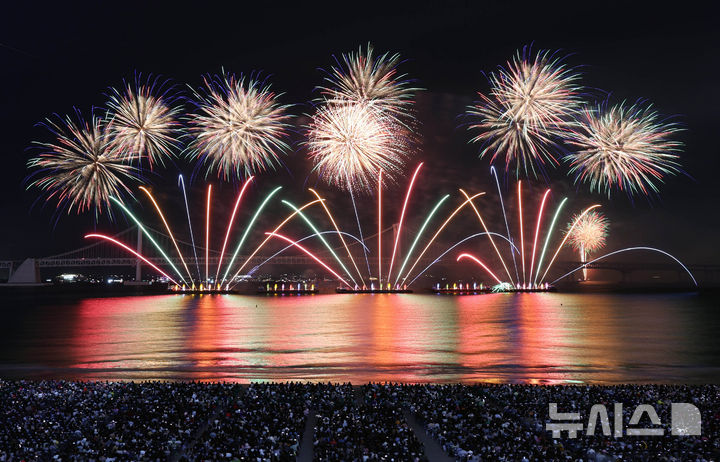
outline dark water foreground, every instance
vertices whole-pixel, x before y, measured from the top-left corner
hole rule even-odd
[[[106,298],[63,298],[20,296],[3,297],[0,313],[0,377],[10,378],[226,380],[245,382],[259,380],[299,380],[365,383],[369,381],[436,382],[612,383],[645,382],[678,383],[720,383],[720,297],[716,294],[588,294],[544,293],[467,296],[404,295],[329,295],[270,297],[231,295],[164,295]]]

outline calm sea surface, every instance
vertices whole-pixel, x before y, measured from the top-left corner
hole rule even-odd
[[[603,383],[640,382],[720,383],[720,298],[716,295],[680,294],[549,294],[545,293],[466,296],[405,295],[330,295],[269,297],[230,295],[170,295],[42,301],[18,298],[5,298],[0,309],[0,377],[91,379],[190,379],[247,381],[272,380],[352,381],[457,382],[492,381],[544,383],[585,382]]]

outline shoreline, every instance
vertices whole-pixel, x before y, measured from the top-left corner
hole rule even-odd
[[[216,385],[221,384],[248,387],[252,385],[271,385],[275,386],[290,385],[309,385],[350,386],[354,388],[360,388],[370,385],[387,385],[407,387],[422,387],[427,386],[450,387],[499,387],[503,386],[518,387],[541,388],[557,387],[564,388],[618,388],[630,386],[647,387],[688,387],[692,388],[713,387],[720,387],[720,381],[714,382],[681,383],[656,381],[632,381],[611,383],[605,382],[585,382],[573,381],[540,383],[542,382],[474,381],[467,382],[449,381],[417,381],[413,382],[393,380],[367,381],[361,382],[296,379],[280,380],[261,380],[257,379],[245,380],[197,379],[184,378],[174,379],[145,379],[139,378],[117,379],[102,379],[90,378],[86,379],[48,378],[20,378],[3,376],[0,372],[0,382],[53,383],[94,384],[187,384]]]
[[[232,295],[248,297],[299,296],[350,295],[378,295],[382,292],[372,293],[356,293],[340,294],[336,293],[334,287],[330,289],[323,287],[319,288],[317,292],[296,294],[292,293],[282,294],[259,293],[255,284],[251,288],[245,287],[235,291],[220,293],[186,293],[178,292],[156,285],[120,285],[115,287],[101,286],[39,285],[10,285],[0,284],[0,298],[7,297],[29,296],[34,297],[46,296],[75,297],[130,297],[134,296],[169,295],[185,296]],[[586,287],[561,287],[551,293],[558,294],[678,294],[684,293],[711,294],[720,294],[720,287],[647,286],[640,286],[603,285]],[[428,287],[414,290],[408,293],[381,293],[385,295],[428,295],[450,297],[461,297],[491,295],[496,295],[492,293],[434,293],[432,289]]]

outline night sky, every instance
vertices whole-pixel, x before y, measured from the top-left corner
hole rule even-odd
[[[639,244],[661,247],[690,263],[716,263],[720,261],[717,174],[720,165],[717,109],[720,105],[717,16],[683,1],[666,10],[657,3],[640,7],[629,2],[596,2],[586,6],[552,7],[537,1],[530,8],[514,2],[443,2],[449,6],[419,6],[416,2],[391,7],[389,2],[315,6],[308,2],[294,2],[294,6],[273,7],[271,2],[234,2],[232,7],[195,2],[195,7],[132,5],[126,2],[100,2],[84,6],[67,6],[62,2],[45,5],[16,2],[0,14],[0,108],[3,167],[0,171],[0,201],[5,219],[0,229],[0,260],[56,254],[81,245],[84,232],[95,229],[116,232],[128,226],[124,221],[111,223],[103,216],[96,225],[89,216],[64,215],[55,223],[53,207],[33,206],[38,191],[25,191],[26,164],[32,140],[52,141],[46,130],[34,125],[52,113],[69,114],[75,106],[86,115],[105,102],[104,91],[139,72],[167,77],[180,88],[200,85],[202,75],[224,69],[237,73],[262,72],[280,93],[301,125],[318,93],[314,89],[335,56],[371,42],[377,52],[399,52],[405,60],[399,69],[425,90],[416,96],[421,142],[410,168],[422,159],[428,166],[418,190],[417,201],[435,201],[442,192],[457,193],[457,188],[492,191],[488,159],[478,159],[478,146],[468,144],[470,137],[458,115],[489,85],[483,73],[494,70],[526,44],[536,49],[560,49],[583,74],[583,82],[595,96],[609,93],[611,102],[649,100],[660,113],[674,116],[686,129],[678,138],[686,144],[681,162],[687,174],[669,178],[656,197],[631,200],[621,193],[608,197],[588,194],[586,185],[573,186],[563,165],[528,187],[528,203],[550,183],[557,195],[571,194],[575,209],[599,200],[612,224],[607,249]],[[300,196],[303,187],[316,185],[297,134],[284,170],[260,176],[255,197],[276,184],[284,184],[298,204],[308,196]],[[174,183],[179,172],[192,173],[192,166],[182,160],[147,177],[161,198],[168,201],[178,198]],[[229,203],[237,186],[214,180]],[[195,177],[191,196],[201,203],[204,180]],[[483,204],[494,223],[501,227],[497,207],[489,200]],[[405,187],[404,179],[389,193],[399,197]],[[325,187],[334,202],[345,198]],[[370,227],[374,222],[371,214],[366,215]]]

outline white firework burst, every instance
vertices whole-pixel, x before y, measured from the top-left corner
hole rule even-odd
[[[490,155],[492,164],[499,158],[504,158],[506,170],[515,164],[519,176],[520,170],[535,175],[537,168],[542,168],[545,164],[556,165],[558,161],[551,152],[557,145],[557,141],[573,123],[573,118],[582,102],[580,96],[579,75],[564,65],[561,59],[548,51],[540,51],[533,57],[518,53],[507,65],[489,76],[491,89],[487,95],[480,93],[481,100],[468,110],[468,115],[477,120],[468,128],[481,131],[471,141],[482,143],[481,157]]]
[[[243,78],[238,79],[232,74],[224,74],[214,79],[205,79],[205,92],[194,91],[198,112],[189,116],[189,130],[192,140],[189,151],[192,157],[198,158],[205,164],[207,173],[214,172],[225,179],[246,177],[258,172],[273,169],[280,164],[280,156],[290,148],[284,140],[287,135],[289,114],[286,106],[279,104],[277,95],[266,86],[256,81]]]
[[[55,202],[58,208],[80,213],[93,209],[96,215],[101,214],[106,206],[111,216],[109,201],[111,196],[119,197],[126,195],[132,197],[132,193],[125,181],[138,179],[137,170],[114,152],[110,147],[110,139],[102,119],[96,116],[92,117],[90,123],[82,120],[78,113],[79,122],[75,122],[69,117],[56,121],[48,119],[46,125],[57,139],[52,143],[35,142],[44,151],[28,161],[28,167],[35,170],[31,175],[32,180],[29,186],[39,188],[46,196],[46,200]]]
[[[307,143],[314,168],[327,183],[346,189],[371,191],[375,188],[379,171],[383,169],[383,176],[391,181],[394,175],[401,173],[406,157],[405,137],[395,135],[396,128],[391,118],[383,117],[377,112],[362,104],[347,104],[345,105],[327,105],[320,107],[310,123]]]
[[[679,155],[683,143],[672,139],[673,135],[681,130],[675,123],[664,121],[650,106],[644,107],[639,104],[628,106],[621,104],[610,107],[604,104],[596,107],[586,107],[578,119],[578,126],[569,133],[567,142],[577,150],[565,157],[571,166],[571,172],[576,175],[576,182],[589,183],[591,191],[605,191],[609,197],[612,190],[617,189],[632,195],[640,193],[647,195],[653,192],[658,193],[658,185],[666,176],[680,172]]]
[[[178,146],[180,109],[173,106],[173,98],[162,92],[162,84],[158,86],[154,81],[146,84],[126,85],[123,90],[111,89],[107,105],[109,122],[107,128],[111,143],[110,147],[120,156],[126,159],[141,162],[146,158],[152,170],[155,163],[164,164],[164,159],[173,157]],[[157,89],[158,95],[154,94]]]

